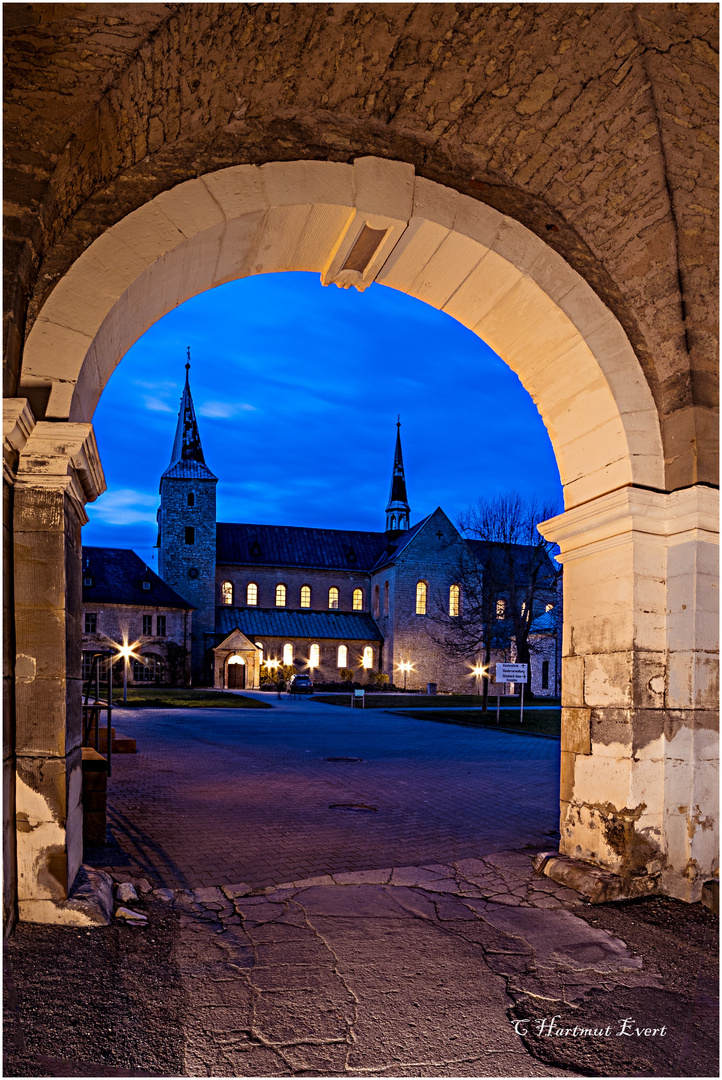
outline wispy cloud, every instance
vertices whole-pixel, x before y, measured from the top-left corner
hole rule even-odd
[[[144,395],[143,398],[144,407],[150,411],[166,413],[172,413],[175,411],[169,403],[157,397],[152,397],[148,395]]]
[[[156,519],[157,496],[138,490],[125,488],[108,491],[99,498],[97,502],[88,507],[89,516],[109,525],[126,525],[142,523],[155,523]]]
[[[229,418],[243,411],[256,411],[255,406],[248,403],[238,403],[218,401],[208,401],[198,405],[197,410],[199,415],[209,418]]]

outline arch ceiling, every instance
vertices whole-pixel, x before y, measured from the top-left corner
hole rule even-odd
[[[27,338],[22,381],[51,385],[48,418],[90,421],[105,384],[125,352],[153,322],[190,297],[224,282],[251,274],[298,270],[319,272],[324,283],[363,289],[373,281],[409,293],[454,317],[487,342],[512,367],[537,404],[554,446],[568,507],[629,483],[662,488],[663,460],[657,412],[640,364],[619,322],[579,274],[528,229],[485,204],[418,176],[409,164],[363,157],[354,163],[289,162],[227,168],[178,185],[125,217],[90,245],[52,292]]]

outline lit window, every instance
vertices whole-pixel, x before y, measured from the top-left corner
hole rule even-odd
[[[425,582],[421,581],[417,583],[416,592],[416,615],[426,615],[427,595],[427,586]]]
[[[498,599],[496,603],[496,618],[499,620],[504,620],[506,611],[506,601],[503,599]]]
[[[353,590],[353,610],[359,611],[363,610],[363,592],[360,588]]]
[[[389,615],[389,583],[387,580],[384,585],[384,615]]]
[[[331,587],[329,590],[328,599],[328,603],[329,609],[338,609],[339,605],[339,590],[335,587]]]
[[[311,588],[307,585],[301,586],[300,599],[300,606],[303,608],[310,608],[311,604]]]
[[[143,629],[142,631],[143,635],[150,636],[152,635],[152,615],[143,615]]]
[[[224,581],[221,585],[221,597],[223,605],[233,605],[233,584],[229,581]]]
[[[337,668],[346,668],[348,663],[348,650],[346,645],[339,645],[337,653]]]
[[[460,609],[460,588],[458,584],[455,584],[450,586],[449,601],[449,615],[453,617],[458,617]]]
[[[283,583],[276,586],[275,597],[275,603],[277,607],[284,607],[286,604],[286,587]]]
[[[312,668],[318,668],[320,661],[320,648],[318,644],[311,644],[309,651],[309,666]]]
[[[185,545],[194,545],[195,541],[195,527],[185,527]]]
[[[258,602],[258,588],[256,583],[248,583],[246,593],[247,593],[246,602],[248,606],[256,606]]]
[[[193,492],[189,492],[187,498],[187,507],[195,507],[195,495]]]
[[[522,620],[523,619],[524,619],[526,614],[527,608],[527,606],[526,601],[522,601],[520,612]]]
[[[363,653],[362,664],[364,669],[371,669],[373,666],[373,648],[369,646],[364,648]]]
[[[263,644],[259,642],[255,642],[256,647],[260,652],[259,661],[262,666],[264,662],[264,648]]]
[[[98,617],[97,613],[85,613],[85,633],[97,633],[97,621]]]
[[[552,611],[554,608],[554,604],[549,602],[546,606],[545,611],[548,612]]]
[[[156,636],[166,636],[166,615],[158,615],[156,619]]]
[[[294,654],[293,646],[290,642],[283,645],[283,663],[286,667],[293,664]]]

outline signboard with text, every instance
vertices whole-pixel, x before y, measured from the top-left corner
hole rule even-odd
[[[528,664],[498,663],[496,666],[496,675],[495,679],[497,683],[527,683],[528,679]]]

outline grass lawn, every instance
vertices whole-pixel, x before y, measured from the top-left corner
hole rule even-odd
[[[269,703],[235,694],[199,689],[154,687],[129,687],[127,694],[127,708],[257,708],[266,709],[271,707]],[[122,689],[114,688],[114,696],[113,707],[123,709]]]
[[[465,695],[461,694],[453,695],[434,696],[425,694],[379,693],[367,692],[365,698],[365,707],[394,709],[401,708],[453,708],[475,706],[480,705],[480,698],[473,694]],[[350,706],[351,691],[344,693],[333,693],[322,696],[322,691],[316,696],[316,700],[336,705]]]
[[[501,710],[499,728],[496,723],[496,710],[490,710],[485,716],[479,712],[457,709],[430,714],[419,710],[405,710],[406,714],[415,718],[429,721],[495,729],[509,730],[521,733],[529,733],[560,737],[561,709],[536,709],[529,707],[524,710],[523,724],[519,722],[519,710]]]

